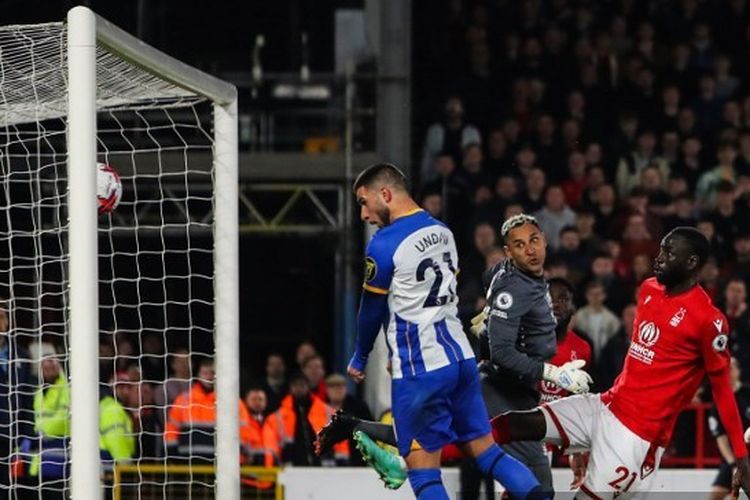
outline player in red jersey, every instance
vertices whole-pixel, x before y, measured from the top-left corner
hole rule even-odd
[[[740,418],[729,377],[730,359],[727,342],[727,320],[697,283],[698,274],[709,255],[709,243],[701,233],[691,227],[677,227],[664,237],[654,264],[654,277],[641,284],[631,343],[623,370],[612,388],[605,393],[573,396],[548,403],[530,412],[510,412],[493,419],[493,432],[498,443],[520,440],[544,440],[571,450],[591,450],[585,481],[579,490],[592,498],[634,498],[649,490],[665,446],[669,442],[676,418],[689,403],[704,377],[708,376],[719,416],[725,428],[737,460],[732,484],[734,490],[750,491],[750,467]]]
[[[550,278],[548,282],[552,308],[556,321],[557,353],[547,362],[556,366],[561,366],[568,362],[578,360],[584,360],[587,366],[591,366],[591,345],[569,328],[571,319],[575,312],[574,293],[573,286],[563,278]],[[571,489],[579,488],[585,478],[586,453],[569,453],[569,464],[574,476],[573,480],[570,485]],[[571,395],[571,393],[551,383],[544,381],[539,381],[540,403],[548,403]],[[551,460],[553,454],[560,451],[558,447],[552,444],[546,444]]]
[[[591,347],[588,342],[569,329],[570,321],[575,311],[574,298],[574,289],[569,282],[561,278],[552,278],[548,280],[550,297],[552,302],[553,313],[557,322],[555,330],[557,341],[557,352],[548,362],[555,366],[562,366],[569,361],[584,360],[587,366],[591,366]],[[547,403],[571,395],[571,393],[555,384],[547,381],[539,381],[540,402]]]

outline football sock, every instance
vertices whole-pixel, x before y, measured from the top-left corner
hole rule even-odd
[[[496,445],[492,445],[475,459],[480,471],[492,476],[505,487],[512,498],[525,499],[535,499],[550,498],[542,493],[539,481],[525,465],[503,451]]]
[[[442,483],[440,469],[410,469],[408,472],[408,477],[417,500],[450,500]]]

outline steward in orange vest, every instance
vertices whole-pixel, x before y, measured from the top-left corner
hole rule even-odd
[[[301,373],[291,376],[289,384],[290,394],[283,399],[279,409],[267,417],[263,427],[263,442],[267,450],[265,462],[267,466],[282,464],[305,465],[319,465],[323,462],[335,460],[337,464],[343,465],[348,462],[349,454],[348,441],[343,441],[333,447],[333,457],[318,457],[314,451],[314,439],[333,413],[333,409],[311,393],[307,380]]]
[[[201,362],[198,373],[198,381],[194,383],[191,389],[179,395],[171,405],[165,427],[165,438],[168,455],[174,457],[213,459],[215,451],[214,440],[216,424],[216,395],[214,389],[215,374],[213,360],[207,359]],[[246,451],[250,446],[250,420],[248,411],[243,402],[238,399],[240,428],[239,435],[241,444]],[[245,451],[241,455],[241,462],[245,462]]]

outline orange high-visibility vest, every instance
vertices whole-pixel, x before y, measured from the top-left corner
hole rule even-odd
[[[268,416],[263,426],[263,442],[266,449],[266,466],[270,467],[281,462],[281,452],[284,446],[294,441],[296,422],[296,414],[294,409],[292,396],[288,395],[282,401],[279,409],[274,413]],[[335,411],[318,397],[311,394],[312,402],[308,416],[308,420],[314,432],[318,433],[328,421]],[[334,456],[338,459],[345,459],[349,457],[349,444],[347,439],[334,446]]]
[[[165,425],[165,441],[168,446],[178,445],[180,432],[185,432],[194,427],[216,428],[216,391],[206,393],[201,384],[196,382],[189,391],[181,393],[171,405]],[[249,412],[242,401],[238,400],[240,426],[239,431],[240,442],[246,449],[251,447],[251,436]],[[213,450],[194,450],[198,452],[210,452]],[[245,453],[242,453],[242,462],[245,462]]]

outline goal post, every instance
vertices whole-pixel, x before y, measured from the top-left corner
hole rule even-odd
[[[223,500],[238,499],[240,495],[240,445],[238,431],[239,351],[239,286],[237,96],[235,87],[187,65],[147,45],[87,9],[79,6],[69,10],[67,26],[68,93],[67,138],[69,241],[75,243],[75,250],[69,252],[69,322],[71,401],[71,490],[73,498],[101,498],[100,472],[99,431],[98,342],[99,320],[96,182],[97,142],[97,47],[154,76],[186,91],[211,100],[213,108],[213,189],[214,335],[216,378],[216,497]]]

